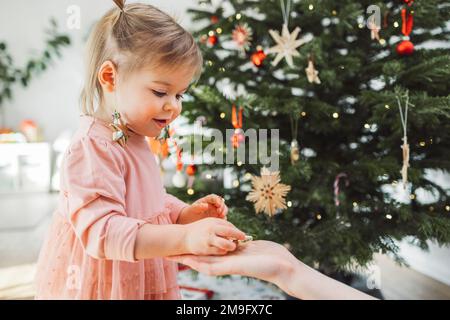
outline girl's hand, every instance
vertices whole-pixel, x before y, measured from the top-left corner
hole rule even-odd
[[[227,220],[228,209],[225,203],[223,198],[215,194],[211,194],[199,199],[193,203],[189,206],[183,209],[178,219],[177,223],[181,224],[185,224],[193,222],[202,219],[210,217],[218,218]]]
[[[190,254],[197,255],[223,255],[230,251],[234,251],[236,249],[236,245],[233,241],[228,239],[229,238],[240,240],[245,240],[245,234],[228,221],[216,218],[206,218],[184,226],[187,228],[185,240],[186,249]]]

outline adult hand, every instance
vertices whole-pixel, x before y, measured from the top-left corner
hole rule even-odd
[[[184,255],[168,257],[168,259],[187,265],[193,269],[209,275],[223,275],[234,274],[257,278],[267,281],[277,283],[280,277],[287,276],[292,270],[294,265],[298,262],[294,256],[283,246],[274,242],[260,240],[258,241],[252,241],[239,245],[235,251],[229,253],[225,256],[206,256]]]
[[[204,256],[184,255],[168,257],[168,259],[187,265],[197,271],[211,275],[221,275],[234,274],[257,278],[274,283],[284,291],[291,295],[301,299],[375,299],[370,296],[326,276],[302,263],[293,256],[286,248],[279,244],[268,241],[252,241],[241,245],[234,251],[222,256]]]

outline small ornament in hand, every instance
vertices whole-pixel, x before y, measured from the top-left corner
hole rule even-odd
[[[240,240],[232,238],[229,239],[231,240],[236,244],[236,248],[238,248],[238,246],[248,242],[253,241],[253,237],[248,235],[246,235],[245,238],[246,239]]]

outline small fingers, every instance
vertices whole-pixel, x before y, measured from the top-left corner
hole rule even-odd
[[[223,198],[215,194],[211,194],[209,195],[204,197],[203,199],[207,202],[214,205],[215,207],[220,208],[223,203]]]
[[[228,212],[228,208],[223,202],[220,210],[220,213],[222,218],[226,218]]]
[[[217,226],[215,230],[215,234],[219,236],[227,238],[231,238],[239,240],[244,240],[245,238],[245,233],[236,228],[235,226],[230,223],[229,222],[230,225]]]
[[[211,207],[211,211],[213,214],[213,216],[223,219],[225,219],[227,214],[228,210],[227,206],[222,203],[220,207],[215,207],[214,205],[210,205]]]
[[[197,202],[191,205],[196,209],[197,209],[201,211],[205,211],[209,209],[209,207],[208,203],[201,202]]]
[[[230,251],[214,247],[210,247],[209,251],[208,249],[208,254],[210,255],[221,256],[225,255]]]
[[[232,251],[236,249],[236,244],[232,241],[218,236],[214,236],[216,237],[213,237],[210,243],[213,246],[222,250],[228,251]]]
[[[236,229],[240,231],[235,225],[228,221],[223,219],[219,219],[221,225],[222,225]]]

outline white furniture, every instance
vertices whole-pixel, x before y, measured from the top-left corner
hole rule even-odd
[[[46,192],[50,190],[51,164],[51,145],[45,141],[38,143],[0,143],[0,193],[23,192]]]

